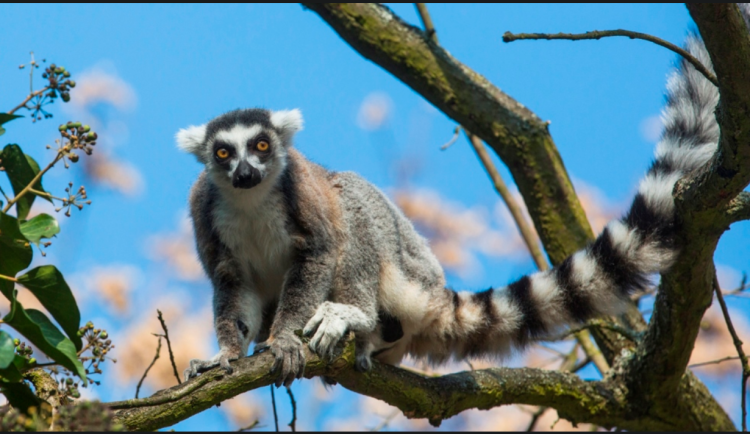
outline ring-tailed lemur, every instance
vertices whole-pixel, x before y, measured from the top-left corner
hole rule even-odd
[[[673,190],[675,183],[705,165],[715,153],[720,132],[713,113],[719,97],[716,88],[685,60],[669,80],[664,134],[656,149],[656,158],[625,217],[611,222],[591,245],[569,257],[556,268],[521,278],[504,288],[475,293],[447,290],[440,263],[406,217],[381,191],[354,173],[335,173],[309,161],[291,146],[293,135],[303,127],[300,111],[238,110],[226,113],[202,126],[185,128],[177,133],[178,145],[206,166],[190,193],[190,205],[199,255],[214,288],[215,327],[221,352],[208,361],[193,360],[184,374],[189,378],[217,364],[231,372],[229,361],[246,355],[250,341],[273,352],[279,374],[277,385],[288,384],[303,374],[305,360],[301,339],[293,332],[299,328],[312,337],[308,346],[319,355],[327,357],[347,331],[356,332],[356,368],[369,370],[372,358],[395,365],[407,354],[440,362],[452,356],[501,355],[563,325],[584,321],[594,316],[617,313],[631,292],[646,287],[649,275],[664,271],[675,258]],[[710,68],[710,60],[700,39],[692,36],[687,43],[690,52]]]

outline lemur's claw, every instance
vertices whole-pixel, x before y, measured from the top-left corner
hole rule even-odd
[[[210,370],[216,367],[220,367],[229,375],[233,373],[233,369],[231,366],[230,361],[238,359],[238,357],[233,357],[229,354],[223,351],[218,354],[209,360],[192,359],[189,364],[189,367],[184,371],[183,375],[186,381],[197,376],[202,373]]]
[[[303,344],[299,338],[292,334],[286,334],[274,338],[269,346],[275,358],[271,372],[278,372],[278,376],[275,384],[278,389],[282,384],[289,387],[295,379],[303,378],[305,362],[305,356],[303,350]]]
[[[270,345],[266,342],[265,341],[263,342],[257,343],[254,348],[253,355],[262,353],[270,349]]]
[[[309,343],[309,348],[320,357],[327,360],[333,359],[335,352],[335,348],[338,343],[347,334],[348,326],[344,312],[341,312],[341,305],[335,303],[325,302],[318,309],[313,317],[308,322],[304,330],[305,334],[309,335],[313,335]]]

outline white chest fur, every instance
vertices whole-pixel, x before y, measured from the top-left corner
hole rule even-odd
[[[221,241],[230,248],[248,283],[257,289],[262,298],[273,299],[279,294],[286,274],[291,264],[293,252],[291,239],[286,226],[285,208],[281,194],[275,190],[265,191],[261,187],[248,190],[239,190],[224,192],[214,212],[215,224]]]

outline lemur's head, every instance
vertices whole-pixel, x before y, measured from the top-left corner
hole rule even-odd
[[[243,189],[249,189],[258,185],[264,180],[276,178],[286,165],[286,157],[294,134],[302,129],[303,121],[299,110],[270,111],[263,109],[241,109],[226,113],[201,126],[191,126],[181,130],[175,135],[179,148],[196,156],[199,161],[206,165],[206,169],[217,183]]]

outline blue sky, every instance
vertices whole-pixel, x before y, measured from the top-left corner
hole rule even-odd
[[[124,263],[143,270],[134,297],[138,310],[154,310],[144,301],[162,285],[180,287],[187,303],[196,306],[210,303],[210,287],[205,283],[173,283],[148,256],[149,240],[154,235],[177,231],[185,214],[188,189],[202,167],[191,157],[176,150],[173,138],[178,128],[205,122],[226,111],[240,107],[301,108],[306,128],[296,137],[296,146],[311,159],[333,170],[354,170],[384,189],[402,186],[394,162],[412,162],[408,186],[437,191],[447,200],[466,208],[495,209],[498,199],[464,137],[446,152],[438,148],[450,139],[455,124],[409,88],[350,48],[322,19],[298,5],[3,5],[0,15],[0,106],[4,111],[22,101],[28,88],[27,70],[18,71],[18,65],[29,61],[29,51],[64,66],[76,76],[97,71],[120,79],[131,92],[121,106],[98,102],[79,112],[56,102],[55,117],[32,126],[27,118],[8,124],[2,143],[18,143],[41,162],[50,159],[43,147],[55,138],[56,125],[75,115],[79,121],[102,124],[113,136],[99,144],[140,173],[141,189],[129,195],[87,183],[93,205],[63,223],[63,231],[44,261],[55,263],[68,275],[85,276],[90,267]],[[429,6],[442,45],[456,57],[551,123],[550,130],[572,178],[599,189],[612,204],[624,206],[651,159],[654,143],[647,126],[662,108],[665,79],[675,60],[675,54],[649,43],[621,38],[579,42],[549,41],[502,43],[503,32],[570,32],[622,28],[653,34],[679,44],[693,25],[684,5],[488,5],[442,4]],[[472,278],[449,272],[450,285],[473,290],[504,283],[534,269],[531,262],[479,255],[482,271]],[[750,224],[735,224],[719,244],[715,260],[735,277],[748,268]],[[357,120],[363,101],[375,93],[389,100],[389,117],[376,131],[363,128]],[[233,429],[215,408],[181,425],[177,429]],[[68,172],[57,168],[46,183],[60,192],[67,181],[90,183],[76,166]],[[84,316],[104,316],[112,328],[125,327],[126,320],[107,317],[96,303],[86,304]],[[413,4],[391,6],[405,21],[420,25]],[[346,393],[337,389],[330,417],[347,413]],[[295,385],[300,401],[313,398],[306,386]],[[98,395],[104,400],[121,395],[102,387]],[[736,298],[733,303],[745,313],[748,304]],[[321,414],[308,428],[323,428]],[[287,419],[288,405],[280,403],[283,419]],[[267,390],[258,391],[258,399],[267,399]],[[266,429],[273,424],[265,417]]]

